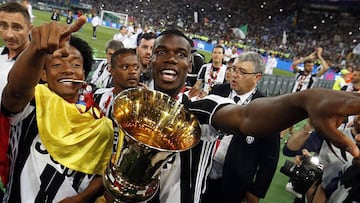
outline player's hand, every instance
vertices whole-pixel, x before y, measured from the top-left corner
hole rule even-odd
[[[68,46],[70,38],[70,35],[74,32],[78,31],[83,25],[86,21],[86,17],[82,15],[76,22],[70,26],[59,24],[55,22],[45,23],[40,26],[32,28],[32,38],[30,46],[40,53],[47,54],[52,54],[56,57],[63,56],[68,56]]]

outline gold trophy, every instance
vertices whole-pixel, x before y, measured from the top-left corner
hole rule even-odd
[[[183,105],[169,96],[163,93],[142,88],[133,88],[124,91],[114,99],[113,108],[113,116],[119,128],[119,134],[124,134],[123,139],[119,135],[119,140],[117,148],[104,174],[104,184],[107,191],[117,202],[139,202],[151,199],[158,190],[160,171],[163,166],[175,153],[187,150],[195,146],[200,141],[201,132],[199,122],[195,116],[187,112]]]

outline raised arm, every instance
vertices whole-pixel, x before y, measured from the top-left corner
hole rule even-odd
[[[318,47],[317,50],[317,57],[320,61],[321,66],[322,68],[316,73],[317,77],[319,77],[323,75],[329,68],[329,67],[326,61],[322,56],[323,50],[321,47]]]
[[[312,52],[312,53],[305,57],[303,57],[299,59],[293,61],[292,66],[295,73],[298,72],[299,72],[299,70],[298,65],[304,63],[306,61],[310,60],[314,60],[316,57],[316,53],[318,52]]]
[[[359,151],[354,142],[345,136],[337,128],[348,115],[360,114],[360,97],[352,93],[322,89],[308,89],[300,92],[273,97],[261,98],[257,99],[245,106],[235,105],[227,105],[216,112],[212,121],[213,125],[218,129],[226,131],[232,130],[236,132],[240,131],[245,134],[253,135],[259,137],[268,135],[273,132],[279,131],[285,129],[302,120],[309,117],[314,129],[338,147],[345,149],[355,156],[359,156]]]
[[[38,83],[44,66],[45,59],[48,54],[52,54],[55,56],[64,56],[68,55],[66,43],[67,45],[72,32],[78,31],[86,21],[85,17],[82,17],[74,24],[69,27],[65,25],[61,25],[54,22],[48,23],[32,29],[32,39],[30,44],[23,52],[16,61],[8,76],[8,82],[3,91],[2,104],[7,111],[14,113],[21,111],[34,96],[35,87]],[[31,66],[27,66],[27,64],[32,64]]]

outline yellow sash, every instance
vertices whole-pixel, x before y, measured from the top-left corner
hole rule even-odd
[[[105,117],[96,119],[91,109],[81,114],[75,103],[69,103],[52,91],[45,85],[37,85],[35,90],[36,112],[37,123],[40,137],[47,150],[54,159],[61,164],[71,169],[89,174],[103,174],[106,167],[110,159],[112,148],[114,132],[111,120]],[[98,109],[93,108],[97,115],[99,115]],[[79,105],[83,107],[85,111],[85,106]]]

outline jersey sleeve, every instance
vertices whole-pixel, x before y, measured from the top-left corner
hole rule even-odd
[[[234,104],[234,103],[231,99],[223,97],[216,95],[210,95],[198,100],[189,102],[187,105],[188,110],[196,116],[201,124],[207,124],[211,125],[212,117],[216,112],[218,110],[222,107],[229,104]]]

